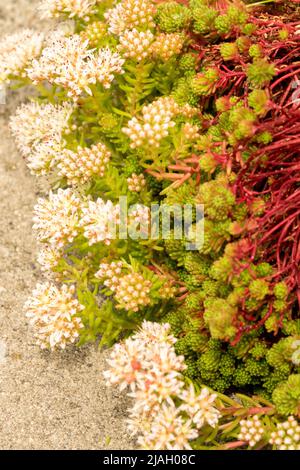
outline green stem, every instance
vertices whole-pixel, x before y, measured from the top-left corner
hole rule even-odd
[[[270,3],[274,3],[275,2],[276,4],[276,0],[265,0],[263,1],[262,1],[246,5],[247,8],[249,8],[262,5]]]

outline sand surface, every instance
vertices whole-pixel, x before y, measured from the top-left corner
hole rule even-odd
[[[36,246],[31,227],[32,211],[37,197],[36,180],[30,176],[21,157],[17,151],[8,129],[8,118],[22,98],[26,98],[26,92],[21,98],[20,93],[10,93],[6,97],[6,105],[0,105],[0,449],[129,449],[133,447],[125,432],[126,404],[123,396],[105,386],[101,373],[105,366],[106,352],[99,352],[94,345],[79,350],[74,348],[63,354],[41,352],[34,342],[22,309],[26,298],[41,276],[36,261]],[[0,36],[14,32],[17,28],[28,27],[40,28],[39,20],[36,10],[37,0],[7,0],[0,3]]]

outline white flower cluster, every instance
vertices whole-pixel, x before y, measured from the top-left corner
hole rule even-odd
[[[42,245],[37,257],[37,261],[40,265],[41,266],[41,270],[45,272],[51,272],[57,265],[61,257],[61,252],[56,247],[49,245]]]
[[[41,53],[44,40],[44,33],[39,33],[29,29],[25,29],[17,33],[5,37],[0,42],[0,83],[7,82],[9,83],[12,78],[20,76],[26,77],[25,69],[28,64]]]
[[[144,175],[142,174],[136,175],[138,174],[134,173],[129,177],[127,179],[128,189],[133,192],[140,192],[145,186],[146,185],[146,181]]]
[[[274,445],[278,450],[300,450],[300,425],[294,416],[289,416],[288,420],[282,423],[277,423],[277,430],[271,433],[270,444]]]
[[[130,389],[129,396],[134,400],[134,404],[130,411],[130,418],[128,422],[128,429],[133,434],[137,434],[140,447],[144,449],[161,450],[176,450],[191,449],[189,441],[198,438],[198,431],[203,425],[208,424],[213,427],[217,425],[220,413],[214,406],[216,396],[204,388],[197,395],[192,385],[186,390],[182,375],[182,371],[186,368],[183,356],[177,356],[174,349],[175,338],[170,334],[170,326],[144,321],[141,330],[129,339],[115,346],[108,362],[110,369],[104,373],[108,385],[119,385],[121,390]],[[177,407],[174,401],[175,397],[181,403]]]
[[[73,107],[66,102],[64,105],[40,104],[34,102],[21,105],[17,110],[15,115],[10,118],[10,128],[20,151],[26,159],[27,164],[33,174],[43,174],[47,173],[54,163],[57,156],[63,147],[63,133],[67,131],[68,127],[68,122],[73,111]]]
[[[155,37],[151,30],[140,31],[135,28],[131,29],[126,29],[119,37],[119,44],[116,49],[126,58],[133,59],[139,62],[150,56],[166,61],[170,59],[171,57],[180,53],[184,45],[185,39],[183,35],[175,33],[167,34],[162,33]]]
[[[148,239],[149,235],[150,225],[150,221],[151,215],[150,208],[141,204],[134,204],[130,209],[128,213],[128,228],[131,239],[139,239],[141,238]]]
[[[104,15],[109,25],[109,32],[118,35],[122,34],[122,32],[128,29],[138,28],[142,28],[143,30],[148,29],[154,26],[153,16],[154,14],[154,6],[152,2],[148,0],[123,0],[114,7],[114,8],[107,11]]]
[[[98,0],[43,0],[39,7],[40,12],[42,18],[56,18],[62,15],[66,15],[70,18],[76,17],[88,20],[90,15],[95,11],[95,6]]]
[[[200,130],[198,126],[197,125],[193,125],[187,122],[188,123],[185,123],[182,129],[183,133],[185,137],[188,141],[193,141],[198,140],[196,139],[200,137],[199,130]]]
[[[240,423],[241,428],[238,437],[239,440],[244,441],[248,443],[250,447],[254,447],[262,438],[264,434],[264,428],[257,415],[256,415],[246,420],[241,420]]]
[[[166,278],[164,284],[159,290],[159,294],[162,299],[174,299],[174,298],[178,292],[178,291],[175,285],[174,286],[174,281]]]
[[[151,47],[151,51],[154,57],[158,57],[165,61],[169,60],[172,56],[177,55],[180,53],[184,45],[185,38],[182,34],[174,33],[169,34],[161,33],[156,37],[154,42]]]
[[[136,59],[137,61],[141,61],[147,57],[151,54],[151,49],[150,47],[153,41],[154,36],[150,30],[144,31],[138,31],[136,28],[131,30],[125,30],[119,38],[120,43],[117,47],[118,51],[122,53],[123,57],[132,59]]]
[[[103,284],[107,287],[113,292],[115,292],[119,284],[120,276],[121,278],[123,265],[122,261],[116,261],[118,262],[105,263],[101,263],[99,267],[99,269],[95,275],[95,277],[99,279],[104,281]]]
[[[144,307],[150,304],[151,300],[150,296],[149,296],[152,285],[151,281],[144,278],[142,274],[134,272],[130,272],[129,274],[124,274],[123,269],[124,267],[122,262],[113,262],[109,263],[101,263],[98,271],[94,276],[102,281],[103,281],[104,286],[108,287],[114,294],[117,302],[116,308],[123,308],[128,311],[132,311],[137,312],[142,307]]]
[[[169,129],[175,126],[175,120],[171,120],[180,114],[182,114],[189,117],[195,114],[195,109],[187,105],[180,107],[172,97],[162,97],[143,107],[142,110],[142,116],[138,117],[133,117],[122,130],[131,140],[131,148],[136,148],[144,145],[147,146],[159,147],[161,140],[168,135]]]
[[[120,309],[124,308],[128,311],[132,311],[137,312],[142,308],[150,304],[151,300],[149,295],[151,288],[152,284],[150,280],[144,279],[143,275],[138,273],[130,273],[126,275],[121,277],[115,291],[115,298],[118,303],[115,307]]]
[[[172,118],[176,112],[176,104],[173,98],[163,97],[147,105],[142,108],[142,118],[133,117],[128,123],[126,127],[122,129],[125,134],[128,135],[131,141],[131,148],[134,148],[149,144],[151,146],[159,147],[159,142],[168,135],[168,130],[176,125]]]
[[[34,84],[45,80],[53,84],[66,88],[68,92],[68,96],[76,101],[83,92],[92,94],[90,86],[98,82],[102,84],[105,88],[109,88],[114,78],[114,75],[123,73],[122,65],[124,61],[118,53],[114,53],[107,47],[95,52],[88,48],[88,41],[83,39],[80,35],[74,35],[67,37],[61,35],[54,38],[53,42],[43,50],[41,57],[37,60],[33,60],[31,66],[27,71],[29,78],[31,78]]]
[[[40,198],[34,209],[35,214],[33,219],[34,223],[33,227],[37,232],[37,237],[39,241],[45,242],[55,248],[63,248],[67,243],[71,243],[78,233],[80,214],[81,200],[69,189],[58,189],[57,194],[51,191],[48,198]]]
[[[101,21],[95,21],[93,22],[88,24],[84,30],[80,32],[81,37],[85,40],[89,40],[89,47],[93,48],[94,46],[95,48],[99,47],[99,43],[104,39],[105,40],[107,36],[107,24]]]
[[[59,170],[59,175],[65,177],[67,180],[68,184],[74,185],[86,183],[93,176],[104,176],[106,168],[111,156],[111,153],[104,144],[99,143],[89,148],[78,147],[77,152],[67,149],[65,149],[61,152],[57,166]]]
[[[66,345],[70,344],[75,342],[79,336],[79,332],[83,325],[80,316],[80,312],[85,308],[74,297],[75,287],[63,285],[60,289],[53,284],[47,283],[43,284],[38,284],[32,295],[25,304],[26,315],[30,320],[36,331],[37,344],[43,349],[50,347],[53,350],[58,348],[65,349]]]
[[[104,242],[106,245],[110,245],[112,240],[116,239],[116,231],[119,224],[120,213],[120,209],[119,205],[115,205],[109,200],[106,202],[100,198],[95,201],[88,201],[87,207],[83,207],[82,210],[83,215],[80,221],[80,225],[84,230],[84,235],[88,240],[90,245],[100,242]]]
[[[145,425],[148,431],[138,438],[138,442],[141,448],[145,450],[191,450],[190,442],[198,437],[198,431],[193,427],[190,419],[186,420],[182,415],[181,409],[177,407],[174,402],[170,403],[164,403],[160,408],[159,412],[155,413],[149,428],[145,421]],[[134,426],[139,426],[138,420],[138,416],[134,422]]]

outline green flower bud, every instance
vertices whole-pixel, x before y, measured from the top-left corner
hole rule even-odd
[[[269,283],[266,281],[261,279],[257,279],[253,281],[252,281],[249,287],[250,294],[257,300],[263,300],[269,293]]]
[[[268,110],[268,103],[269,99],[267,94],[265,90],[254,90],[249,94],[248,99],[249,106],[253,108],[255,112],[258,116],[263,116]]]
[[[234,375],[234,384],[239,387],[243,387],[249,384],[251,384],[252,380],[252,378],[249,372],[245,370],[245,367],[243,366],[239,366],[236,371]]]
[[[214,93],[216,88],[216,85],[220,77],[218,69],[214,67],[209,67],[203,72],[198,74],[193,78],[191,83],[192,91],[196,94],[200,96],[208,96]]]
[[[219,34],[229,34],[232,28],[232,22],[228,15],[220,15],[216,18],[215,23],[215,27]]]
[[[226,282],[232,273],[233,266],[232,261],[232,259],[226,256],[223,256],[214,262],[211,268],[210,274],[212,278],[218,281]]]
[[[247,52],[248,51],[250,46],[251,46],[251,42],[249,38],[245,36],[240,36],[236,41],[237,46],[240,52],[243,53]]]
[[[163,32],[170,33],[178,32],[187,27],[191,19],[191,14],[190,10],[186,7],[174,1],[163,3],[158,6],[157,11],[155,17],[155,21]]]
[[[284,29],[279,30],[278,32],[278,36],[281,41],[283,41],[287,39],[288,39],[289,35],[289,33],[288,29],[282,28]]]
[[[253,44],[249,49],[249,55],[254,59],[258,59],[262,58],[264,54],[261,46],[257,44]]]
[[[255,267],[255,271],[259,278],[260,277],[265,277],[269,276],[273,273],[273,269],[271,265],[268,263],[260,263]]]
[[[185,53],[181,58],[179,62],[179,67],[183,72],[192,71],[190,70],[194,71],[196,67],[197,60],[197,56],[195,54],[191,53]]]
[[[256,31],[257,27],[254,23],[246,23],[246,24],[242,26],[242,31],[245,35],[250,36]]]
[[[288,287],[285,282],[280,282],[276,284],[274,288],[274,294],[277,299],[282,300],[286,300],[287,297],[289,293]]]
[[[236,329],[233,325],[233,320],[237,313],[237,309],[228,304],[227,300],[221,299],[215,299],[211,301],[210,300],[209,305],[205,305],[204,319],[208,326],[211,334],[213,338],[218,339],[225,340],[232,339],[236,333]]]
[[[275,64],[271,64],[265,59],[256,59],[252,64],[248,65],[247,70],[247,74],[248,80],[251,86],[255,88],[259,88],[264,86],[268,84],[276,74]]]
[[[236,43],[222,43],[220,47],[220,52],[222,57],[225,61],[229,61],[238,59],[239,55],[239,51],[238,47]]]
[[[266,357],[269,364],[275,368],[279,368],[284,364],[291,364],[291,358],[294,351],[292,347],[295,338],[291,336],[291,337],[281,339],[278,343],[274,344],[268,352]]]
[[[213,173],[216,169],[218,165],[218,164],[215,158],[212,154],[207,153],[200,156],[199,165],[201,169],[202,170],[209,174]]]
[[[279,384],[275,389],[272,395],[272,398],[278,412],[283,415],[288,415],[293,414],[298,415],[300,410],[300,374],[293,374],[289,376],[287,381]]]
[[[249,352],[256,360],[259,359],[261,359],[265,357],[268,351],[268,349],[267,345],[263,342],[257,342],[254,346]]]
[[[217,372],[219,367],[219,364],[221,356],[221,352],[217,350],[209,350],[202,354],[201,356],[197,362],[198,369],[202,375],[203,370],[205,370],[211,372]]]
[[[192,9],[192,16],[194,21],[193,24],[193,29],[195,33],[203,35],[209,33],[214,30],[214,26],[215,20],[219,13],[215,10],[206,6],[202,5],[201,7],[197,7]]]
[[[270,132],[266,131],[264,131],[256,136],[256,140],[258,143],[262,143],[262,144],[266,145],[272,142],[273,138],[272,134]]]
[[[253,377],[268,376],[270,371],[268,363],[264,360],[258,361],[254,358],[248,358],[245,364],[245,370]]]
[[[220,360],[219,366],[219,370],[222,376],[227,377],[231,377],[235,368],[235,361],[234,357],[230,354],[228,353],[224,353],[226,354],[223,354]]]

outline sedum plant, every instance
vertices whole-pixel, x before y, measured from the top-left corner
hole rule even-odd
[[[0,40],[0,84],[15,88],[31,85],[33,97],[20,107],[10,121],[11,131],[31,173],[37,176],[51,190],[40,197],[34,209],[33,227],[41,249],[37,257],[46,281],[37,285],[25,306],[40,347],[60,350],[75,342],[79,345],[99,340],[101,346],[114,345],[107,382],[131,388],[130,394],[138,404],[131,409],[130,431],[134,431],[142,448],[172,449],[248,448],[299,449],[300,384],[299,345],[300,338],[298,257],[299,253],[298,167],[299,123],[298,91],[299,7],[296,2],[258,2],[193,0],[189,2],[138,0],[44,0],[40,7],[41,16],[60,20],[48,34],[25,30]],[[178,236],[178,221],[182,229],[182,212],[190,208],[188,225]],[[165,207],[172,209],[165,227],[163,214]],[[166,426],[166,421],[174,423],[174,434]],[[198,207],[205,213],[199,219]]]

